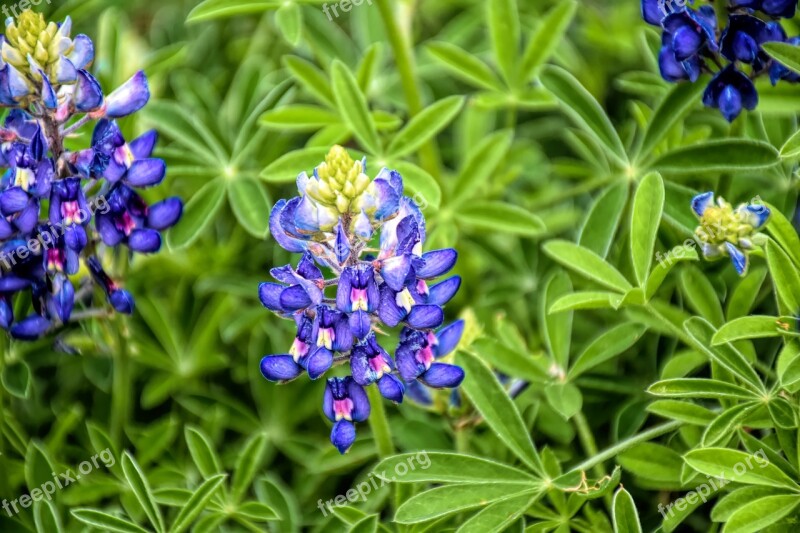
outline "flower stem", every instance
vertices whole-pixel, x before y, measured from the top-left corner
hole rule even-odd
[[[122,445],[124,423],[128,421],[131,409],[130,394],[132,377],[129,368],[129,359],[127,335],[127,326],[123,317],[118,315],[115,326],[117,337],[117,349],[114,355],[113,377],[111,407],[110,431],[112,440],[119,449]]]
[[[395,61],[408,108],[411,118],[423,110],[423,102],[417,81],[417,77],[410,37],[403,33],[398,22],[398,17],[391,7],[389,0],[376,0],[377,5],[387,33],[395,57]],[[435,141],[431,139],[420,147],[419,154],[422,167],[436,177],[441,176],[440,159]]]
[[[578,412],[573,418],[578,434],[580,440],[587,456],[594,456],[598,454],[598,449],[591,429],[583,412]],[[602,464],[598,464],[593,467],[593,473],[598,477],[603,477],[605,474]]]
[[[384,458],[392,455],[395,451],[392,441],[390,428],[386,417],[386,413],[383,404],[383,399],[377,387],[378,386],[368,386],[367,390],[371,408],[369,419],[369,423],[374,437],[380,458]]]
[[[585,471],[617,455],[623,451],[641,442],[645,442],[670,432],[678,428],[682,425],[682,421],[672,421],[652,428],[622,441],[611,447],[597,454],[572,468],[569,472],[576,472]]]

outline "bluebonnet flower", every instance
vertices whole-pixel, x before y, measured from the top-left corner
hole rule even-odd
[[[16,20],[7,19],[5,34],[0,40],[0,106],[10,108],[0,131],[0,165],[6,169],[0,180],[0,327],[17,339],[34,340],[69,323],[75,307],[91,305],[91,292],[75,290],[82,260],[114,310],[130,314],[134,308],[134,299],[103,270],[101,258],[105,250],[125,243],[132,252],[153,253],[161,247],[160,232],[176,224],[182,213],[182,201],[172,197],[149,206],[135,189],[158,185],[167,171],[162,160],[150,157],[158,135],[151,131],[128,143],[114,120],[135,113],[147,103],[150,94],[145,74],[139,71],[114,92],[105,96],[97,80],[87,71],[94,58],[94,45],[87,35],[70,36],[72,24],[69,18],[60,24],[45,21],[43,16],[26,9]],[[89,149],[72,152],[64,147],[65,138],[92,120],[97,122]],[[14,317],[15,302],[27,292],[30,296],[30,315]]]
[[[795,45],[800,44],[799,39],[789,39],[778,21],[758,17],[792,18],[796,10],[797,0],[729,0],[726,6],[715,5],[720,9],[727,7],[729,14],[725,28],[718,27],[715,6],[705,5],[694,8],[684,1],[662,0],[641,0],[642,15],[645,21],[662,28],[662,45],[658,55],[659,70],[665,80],[671,82],[689,81],[694,83],[704,71],[713,75],[702,99],[706,106],[719,109],[726,120],[733,121],[744,109],[753,110],[758,102],[758,96],[753,80],[767,72],[773,84],[780,80],[791,82],[800,81],[799,76],[768,56],[761,46],[768,42],[785,42]]]
[[[709,259],[716,259],[726,256],[730,258],[738,274],[745,275],[749,261],[749,251],[766,243],[766,236],[758,231],[767,223],[771,211],[764,205],[754,203],[738,205],[735,209],[722,198],[715,199],[714,192],[706,192],[693,197],[691,208],[700,221],[700,226],[696,229],[695,234],[702,245],[702,254]]]
[[[434,332],[445,321],[443,307],[458,291],[462,279],[457,275],[429,286],[429,282],[452,270],[458,255],[452,248],[422,253],[426,234],[425,219],[417,205],[404,193],[402,176],[385,168],[372,181],[366,174],[366,161],[353,161],[343,148],[335,145],[311,176],[301,172],[297,180],[299,196],[276,203],[269,218],[272,236],[287,251],[303,254],[296,268],[289,265],[270,270],[276,282],[264,282],[258,287],[261,304],[281,317],[293,319],[298,329],[288,353],[264,356],[260,370],[267,380],[283,383],[307,373],[312,380],[322,377],[332,367],[349,363],[350,376],[328,378],[322,409],[334,425],[330,441],[344,454],[355,441],[355,422],[366,421],[370,407],[364,388],[375,384],[383,397],[398,404],[406,393],[421,383],[434,388],[457,388],[465,376],[462,368],[433,360],[453,352],[463,332],[463,320]],[[404,323],[395,360],[379,342],[384,327],[393,327]],[[333,273],[327,280],[324,272]]]

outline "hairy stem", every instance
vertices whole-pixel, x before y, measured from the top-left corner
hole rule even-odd
[[[417,81],[417,76],[412,47],[409,36],[403,33],[398,22],[398,16],[393,10],[389,0],[376,0],[390,43],[394,53],[395,60],[410,116],[412,117],[420,113],[423,109],[423,101]],[[422,166],[435,177],[441,177],[440,159],[435,141],[431,139],[420,148],[419,153]]]

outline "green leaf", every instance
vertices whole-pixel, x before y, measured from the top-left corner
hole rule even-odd
[[[548,66],[543,69],[541,80],[544,85],[561,103],[562,110],[607,148],[609,154],[614,156],[621,161],[626,161],[627,157],[623,144],[606,113],[589,92],[566,70],[553,66]]]
[[[436,180],[426,171],[415,164],[403,161],[390,161],[389,167],[399,172],[403,178],[404,185],[408,190],[405,194],[411,198],[420,210],[424,212],[428,208],[439,209],[441,202],[442,192],[440,187]]]
[[[431,105],[412,118],[408,123],[392,140],[386,150],[390,157],[402,157],[413,152],[449,125],[463,107],[464,96],[450,96],[438,101]]]
[[[352,130],[355,136],[366,150],[373,154],[381,153],[381,147],[374,121],[368,107],[366,98],[359,87],[357,81],[346,65],[337,59],[332,63],[331,77],[332,89],[337,106],[341,115]]]
[[[29,366],[24,360],[18,360],[8,364],[2,368],[2,373],[0,376],[3,387],[12,395],[21,399],[27,399],[31,392],[31,375]]]
[[[645,442],[640,443],[621,453],[617,459],[624,469],[642,479],[656,482],[662,485],[673,486],[678,482],[683,462],[680,455],[668,447],[654,443]]]
[[[303,19],[303,15],[300,6],[296,3],[285,3],[275,12],[275,21],[283,36],[289,44],[296,47],[300,42],[302,37]]]
[[[545,397],[552,408],[566,420],[568,420],[581,411],[583,403],[583,397],[578,387],[571,383],[552,383],[547,385],[544,389]]]
[[[660,416],[699,426],[705,426],[715,419],[715,413],[708,409],[689,402],[674,400],[657,400],[648,406],[647,410],[652,413]]]
[[[267,442],[265,433],[257,433],[249,439],[242,452],[237,459],[232,480],[232,493],[234,498],[238,501],[245,495],[260,465],[266,450]]]
[[[790,257],[796,266],[800,269],[800,236],[792,224],[781,211],[772,205],[766,204],[771,213],[766,228],[776,241]]]
[[[246,178],[236,178],[228,182],[228,195],[232,210],[239,223],[253,236],[262,239],[269,234],[269,214],[271,207],[271,203],[261,183],[254,179]]]
[[[328,147],[315,147],[296,150],[283,155],[271,163],[262,171],[261,176],[265,181],[275,183],[294,182],[299,174],[304,171],[309,172],[323,161],[330,148]]]
[[[539,236],[547,230],[541,219],[527,210],[519,206],[498,201],[481,201],[467,204],[459,208],[455,215],[458,221],[471,227],[491,231],[497,231],[509,234],[531,237]]]
[[[691,450],[684,455],[685,462],[692,468],[705,475],[716,477],[724,477],[727,481],[741,483],[782,488],[787,488],[796,492],[800,492],[800,486],[785,473],[776,466],[761,456],[727,448],[705,448]]]
[[[641,533],[642,531],[637,511],[633,500],[631,496],[624,488],[620,488],[615,494],[612,502],[614,533]]]
[[[188,529],[194,520],[206,509],[206,505],[220,487],[226,478],[226,474],[219,474],[206,480],[198,487],[189,500],[182,508],[172,525],[169,533],[179,533]]]
[[[261,124],[268,128],[283,131],[289,130],[308,131],[315,131],[324,127],[336,124],[341,124],[341,119],[339,115],[319,106],[309,105],[289,105],[268,111],[261,116],[260,120]]]
[[[524,493],[531,493],[533,489],[523,489],[519,484],[508,484],[497,483],[493,484],[469,485],[447,485],[431,489],[420,493],[405,501],[397,510],[394,520],[399,523],[407,524],[423,522],[463,511],[487,506],[495,501]]]
[[[704,83],[687,83],[685,84],[676,84],[673,88],[659,104],[649,121],[639,152],[639,159],[643,160],[651,153],[668,134],[674,125],[681,121],[685,116],[700,100],[700,95],[705,88]]]
[[[187,18],[187,23],[194,23],[239,15],[258,13],[268,10],[277,8],[285,3],[281,1],[257,0],[206,0],[195,7],[189,14]]]
[[[502,372],[535,382],[542,383],[547,381],[549,377],[545,369],[535,363],[532,357],[527,353],[521,353],[491,338],[483,337],[476,340],[471,344],[471,348],[485,361]]]
[[[777,42],[770,42],[762,44],[763,49],[772,57],[786,67],[800,74],[800,49],[795,45],[789,43]]]
[[[654,172],[647,175],[641,180],[635,194],[631,220],[631,246],[632,260],[636,277],[640,286],[644,286],[649,274],[652,261],[656,238],[663,210],[665,193],[663,181],[660,175]]]
[[[727,522],[733,514],[746,504],[763,497],[779,494],[784,494],[780,490],[769,487],[757,486],[744,486],[733,490],[718,500],[711,512],[710,518],[715,522]]]
[[[129,521],[111,515],[103,512],[90,509],[79,509],[70,510],[71,515],[81,522],[103,531],[109,531],[123,533],[149,533],[145,529]]]
[[[738,404],[725,410],[721,413],[707,426],[702,438],[701,443],[702,447],[710,447],[719,444],[724,445],[725,443],[739,426],[743,419],[747,417],[758,404],[754,402],[747,402]]]
[[[378,530],[379,522],[379,514],[373,514],[365,517],[355,524],[349,529],[348,533],[374,533]]]
[[[205,478],[210,478],[217,474],[222,472],[219,459],[208,437],[197,428],[187,427],[184,432],[186,442],[193,460],[201,474]]]
[[[37,532],[60,533],[64,531],[56,504],[49,500],[44,501],[39,501],[35,502],[33,507],[34,521]]]
[[[522,60],[521,71],[518,81],[526,83],[538,75],[538,71],[541,67],[555,51],[561,42],[568,27],[574,16],[578,3],[571,1],[564,1],[557,4],[542,17],[527,46]]]
[[[546,243],[543,247],[546,254],[565,267],[573,270],[607,288],[625,293],[632,288],[629,282],[609,263],[592,251],[570,242],[563,240],[553,240]]]
[[[565,295],[554,303],[547,312],[552,313],[562,312],[567,310],[578,309],[617,308],[623,297],[617,293],[594,291],[581,291],[571,294]]]
[[[688,398],[737,399],[751,400],[759,397],[750,391],[741,387],[716,380],[701,378],[677,378],[659,381],[653,384],[646,390],[651,394],[667,397],[680,398],[684,397]]]
[[[123,455],[121,462],[123,472],[137,500],[141,506],[149,520],[157,532],[165,531],[163,519],[154,498],[148,482],[139,466],[131,454],[126,451]]]
[[[646,328],[640,324],[632,323],[624,323],[616,326],[608,331],[604,332],[591,342],[577,358],[569,370],[568,379],[573,380],[582,374],[620,354],[632,347],[644,333]]]
[[[765,142],[746,139],[715,139],[678,148],[660,156],[650,167],[663,172],[696,174],[702,172],[714,173],[759,170],[773,166],[779,162],[777,150],[771,145]]]
[[[800,503],[800,495],[774,495],[760,498],[743,503],[742,507],[732,514],[724,526],[723,533],[756,533],[779,521],[791,513]]]
[[[466,483],[486,485],[496,483],[538,486],[539,480],[521,469],[479,457],[453,453],[420,451],[422,452],[401,454],[386,458],[378,463],[372,471],[386,479],[393,473],[398,472],[398,465],[402,464],[407,472],[394,481],[398,483]],[[416,468],[410,468],[411,465],[420,465]]]
[[[489,425],[510,450],[534,471],[538,473],[542,472],[541,461],[520,415],[514,403],[508,396],[492,371],[474,355],[464,352],[459,352],[459,358],[467,375],[462,386],[467,396]]]
[[[572,332],[573,312],[567,312],[548,314],[544,311],[549,308],[562,296],[572,292],[572,285],[568,275],[562,271],[550,276],[546,282],[542,298],[543,310],[542,316],[543,322],[543,335],[547,351],[559,367],[565,370],[568,365]]]
[[[662,256],[659,252],[656,256],[658,263],[652,270],[647,280],[645,291],[645,297],[648,302],[653,297],[674,265],[683,261],[697,261],[699,257],[694,246],[688,246],[682,245],[674,248],[668,252],[667,256]]]
[[[24,472],[25,481],[28,487],[39,487],[48,482],[52,482],[53,477],[52,473],[55,469],[43,443],[33,439],[29,444],[25,453]]]
[[[488,17],[489,33],[495,57],[500,70],[509,86],[514,85],[518,62],[520,34],[519,14],[515,0],[494,0],[486,4],[488,11]]]
[[[477,192],[489,182],[492,175],[498,167],[505,159],[514,139],[514,132],[510,130],[502,130],[492,133],[480,141],[469,151],[469,155],[462,165],[452,190],[452,197],[449,203],[454,208],[467,200],[474,198]]]
[[[746,316],[731,321],[723,325],[714,335],[712,339],[712,344],[717,345],[745,339],[763,338],[780,336],[781,329],[778,327],[779,318],[770,316]]]
[[[679,277],[680,285],[683,295],[687,302],[689,307],[698,314],[705,318],[715,326],[719,326],[724,323],[724,314],[719,299],[713,286],[706,276],[698,269],[691,265],[689,265],[682,270]]]
[[[581,228],[578,244],[594,252],[603,258],[607,256],[617,230],[628,199],[628,184],[624,182],[619,182],[605,189],[595,200]]]
[[[290,72],[303,86],[308,92],[314,96],[322,103],[331,107],[335,106],[333,93],[331,90],[331,84],[325,74],[312,63],[299,57],[287,55],[283,57],[283,63]]]
[[[764,387],[758,375],[748,360],[732,345],[727,343],[711,347],[712,340],[716,333],[715,328],[707,321],[700,317],[692,317],[684,323],[684,330],[695,342],[694,348],[700,351],[710,359],[718,363],[747,383],[755,392],[764,392]]]
[[[779,302],[784,305],[780,308],[782,314],[795,313],[800,309],[800,276],[797,269],[786,254],[775,242],[770,240],[767,244],[766,249],[767,262],[777,294]]]
[[[800,156],[800,130],[798,130],[784,143],[779,152],[781,159],[794,159]]]
[[[437,60],[462,79],[479,87],[491,90],[503,91],[502,84],[495,74],[484,62],[453,44],[444,42],[435,42],[427,45],[428,52]]]
[[[524,493],[505,499],[499,500],[485,508],[463,523],[456,532],[461,533],[485,533],[489,531],[508,531],[507,527],[520,517],[538,497],[538,493]]]
[[[214,220],[222,205],[225,197],[225,182],[220,179],[214,179],[205,184],[185,205],[183,214],[178,224],[169,231],[167,239],[170,249],[178,249],[188,246],[193,243]]]

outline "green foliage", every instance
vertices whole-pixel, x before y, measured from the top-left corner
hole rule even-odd
[[[15,500],[107,449],[115,459],[16,514],[0,510],[0,531],[310,531],[407,533],[429,531],[635,532],[640,531],[794,532],[800,519],[798,394],[800,390],[800,243],[797,220],[800,99],[793,88],[763,86],[759,107],[730,125],[700,103],[704,83],[667,85],[657,73],[658,36],[640,20],[639,1],[365,1],[329,19],[320,0],[75,1],[52,6],[60,16],[70,13],[79,32],[98,36],[94,72],[104,84],[118,84],[139,68],[147,70],[153,96],[142,117],[121,122],[127,133],[157,128],[169,178],[146,198],[179,195],[187,201],[184,215],[158,256],[117,259],[138,307],[133,317],[86,320],[53,342],[22,344],[0,337],[0,499]],[[311,172],[333,144],[343,144],[352,156],[366,157],[370,176],[384,166],[398,169],[428,220],[426,249],[457,248],[462,289],[445,311],[467,323],[454,359],[467,373],[455,397],[437,391],[428,407],[407,398],[397,409],[376,409],[350,452],[342,457],[330,446],[318,385],[299,380],[286,388],[263,381],[257,365],[262,354],[285,353],[293,337],[292,325],[269,314],[258,301],[257,286],[289,258],[269,235],[268,218],[273,202],[290,194],[298,172]],[[735,205],[758,197],[771,211],[764,244],[752,252],[746,277],[738,276],[727,258],[707,261],[692,237],[698,222],[689,205],[695,194],[712,190]],[[797,49],[770,42],[763,47],[788,67],[798,69]],[[365,483],[372,487],[368,496],[325,505]]]

